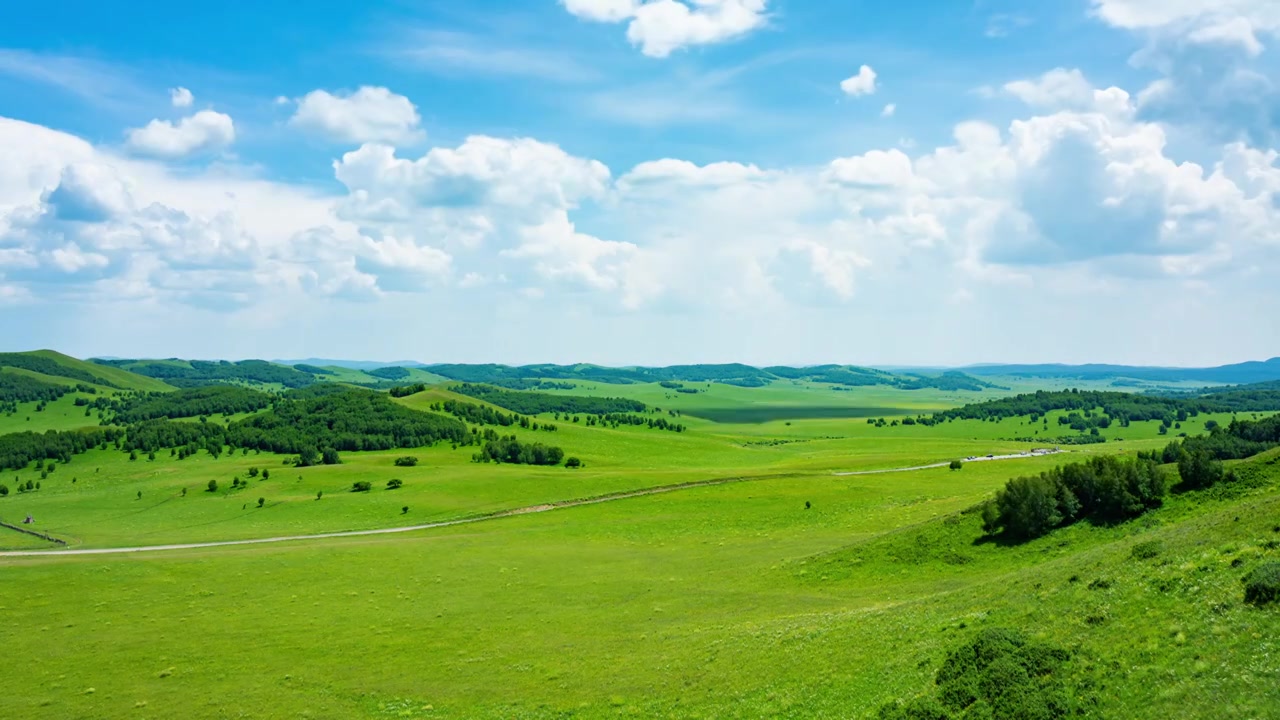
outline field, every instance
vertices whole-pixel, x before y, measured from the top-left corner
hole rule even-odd
[[[1280,456],[1275,452],[1238,464],[1248,484],[1171,496],[1163,507],[1118,527],[1078,524],[1017,546],[985,541],[974,507],[1012,478],[1085,457],[1162,448],[1169,440],[1154,421],[1104,429],[1105,444],[1064,447],[1065,454],[876,473],[1053,445],[1010,441],[1044,428],[1021,419],[875,427],[865,417],[903,418],[1006,392],[956,393],[868,388],[840,391],[805,383],[678,394],[658,385],[576,385],[571,393],[627,396],[680,414],[686,433],[557,421],[558,432],[513,430],[522,440],[552,442],[586,463],[578,470],[473,463],[471,446],[344,454],[342,465],[296,468],[267,453],[131,459],[115,449],[89,451],[42,477],[32,468],[0,476],[6,486],[39,480],[40,490],[0,498],[0,520],[32,514],[38,527],[82,549],[211,542],[409,526],[470,517],[477,522],[401,533],[129,554],[0,557],[0,640],[22,658],[0,681],[11,715],[35,718],[506,718],[687,717],[872,718],[885,702],[925,692],[945,652],[983,627],[1008,626],[1074,650],[1073,673],[1097,679],[1092,718],[1274,717],[1280,710],[1272,690],[1280,681],[1279,612],[1242,604],[1240,577],[1264,559],[1280,559]],[[78,427],[69,395],[40,413],[45,428]],[[437,387],[398,401],[419,410],[455,395]],[[44,542],[0,528],[5,550],[37,549]],[[1170,432],[1195,434],[1230,415],[1201,416]],[[372,493],[348,492],[355,481],[371,481]],[[1157,549],[1151,557],[1132,554],[1139,541]],[[393,464],[405,454],[419,458],[416,468]],[[620,498],[610,495],[654,489],[669,491]],[[603,502],[547,508],[587,497]],[[537,512],[482,519],[517,508]]]

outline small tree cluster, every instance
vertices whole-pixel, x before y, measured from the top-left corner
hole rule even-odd
[[[1141,514],[1162,504],[1167,484],[1156,462],[1149,459],[1126,460],[1111,456],[1100,456],[1081,463],[1068,464],[1034,476],[1021,477],[1010,480],[994,499],[983,506],[984,530],[989,533],[1001,532],[1014,540],[1026,540],[1041,536],[1057,527],[1088,518],[1099,522],[1118,522]]]

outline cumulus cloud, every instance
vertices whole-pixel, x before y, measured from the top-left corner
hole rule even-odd
[[[306,131],[316,133],[338,142],[355,143],[375,142],[410,143],[421,140],[424,134],[420,127],[421,119],[415,105],[405,97],[394,93],[384,87],[363,86],[353,93],[332,94],[323,90],[312,91],[298,101],[298,107],[289,122],[293,126]]]
[[[856,97],[874,94],[877,89],[877,73],[869,65],[862,65],[857,74],[842,81],[840,86],[842,91],[849,96]]]
[[[564,7],[572,14],[586,20],[607,23],[628,22],[627,39],[647,56],[661,58],[686,47],[719,43],[743,36],[767,24],[766,0],[561,0]]]
[[[1104,22],[1119,28],[1148,31],[1177,36],[1191,43],[1211,45],[1225,44],[1238,47],[1253,55],[1259,55],[1264,48],[1258,36],[1262,34],[1274,35],[1280,32],[1280,7],[1270,0],[1110,0],[1092,0],[1093,12]]]
[[[156,119],[141,128],[128,130],[126,144],[129,149],[139,154],[172,159],[184,157],[195,153],[220,149],[229,145],[235,140],[235,128],[232,118],[225,114],[205,109],[176,122]]]
[[[192,106],[194,102],[194,97],[190,90],[184,87],[178,87],[170,90],[170,96],[172,105],[177,108],[188,108]]]

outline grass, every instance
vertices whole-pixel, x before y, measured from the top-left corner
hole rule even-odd
[[[0,675],[0,688],[14,717],[615,718],[619,717],[870,718],[882,703],[924,692],[945,652],[983,627],[1012,626],[1075,651],[1080,673],[1099,678],[1097,717],[1274,717],[1280,708],[1269,689],[1280,683],[1280,611],[1244,605],[1240,579],[1260,563],[1280,559],[1280,452],[1240,464],[1241,485],[1176,496],[1140,520],[1109,528],[1078,524],[1017,547],[984,542],[973,507],[1014,475],[1035,472],[1073,458],[1043,457],[877,475],[835,476],[834,471],[903,467],[1034,447],[1006,440],[1035,430],[1021,421],[876,428],[849,418],[780,419],[748,424],[718,424],[688,415],[686,434],[631,427],[615,430],[562,422],[557,433],[515,431],[524,438],[556,443],[588,463],[582,471],[470,463],[471,448],[441,447],[344,455],[344,465],[296,470],[265,454],[130,461],[116,451],[93,451],[50,473],[39,492],[0,498],[0,519],[32,512],[40,528],[87,547],[206,541],[416,524],[620,491],[720,478],[753,479],[412,533],[132,555],[0,558],[0,643],[22,650],[22,664]],[[791,387],[747,390],[728,387],[691,398],[726,407],[754,392],[782,407],[833,407],[835,391]],[[1164,446],[1155,422],[1105,430],[1113,442],[1073,448],[1078,454],[1127,452]],[[271,479],[228,490],[251,466],[271,470]],[[402,400],[417,408],[448,396],[444,388]],[[848,406],[886,404],[882,390],[871,389]],[[658,386],[606,386],[644,396]],[[371,493],[345,492],[357,480],[374,484]],[[420,458],[417,468],[393,466],[405,454]],[[219,480],[219,493],[203,492],[209,478]]]

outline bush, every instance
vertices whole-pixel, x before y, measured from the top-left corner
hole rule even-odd
[[[0,497],[8,496],[10,492],[8,486],[4,485],[0,485]]]
[[[1162,549],[1161,542],[1152,540],[1139,543],[1132,548],[1131,557],[1135,559],[1142,560],[1152,559],[1158,556]]]
[[[370,492],[372,487],[371,482],[365,481],[358,481],[352,484],[352,492]]]
[[[1262,606],[1273,602],[1280,601],[1280,562],[1268,562],[1256,568],[1244,579],[1245,587],[1245,602],[1258,606]]]
[[[1079,695],[1066,685],[1063,669],[1070,658],[1069,652],[1054,646],[1032,642],[1018,631],[992,627],[981,632],[970,642],[951,651],[936,674],[937,696],[916,698],[906,703],[892,703],[881,708],[879,716],[883,720],[946,720],[950,718],[982,718],[992,720],[1052,720],[1069,717],[1075,710],[1072,698]]]
[[[340,456],[337,450],[333,448],[326,448],[322,454],[322,461],[324,465],[332,465],[341,464]]]
[[[386,486],[388,490],[395,490],[400,488],[403,486],[403,482],[399,479],[392,479],[387,482],[387,486]]]
[[[417,457],[409,456],[406,456],[395,459],[394,463],[396,467],[416,467],[419,461]]]
[[[216,479],[211,479],[207,485],[207,492],[213,493],[217,492],[218,488],[218,484]]]
[[[959,460],[954,460],[950,462],[949,467],[951,471],[961,470],[963,466],[963,462]]]
[[[257,506],[258,508],[262,508],[264,506],[265,502],[265,498],[260,497],[258,500]]]
[[[579,458],[575,457],[568,457],[565,462],[565,468],[578,468],[583,467],[583,463]]]

